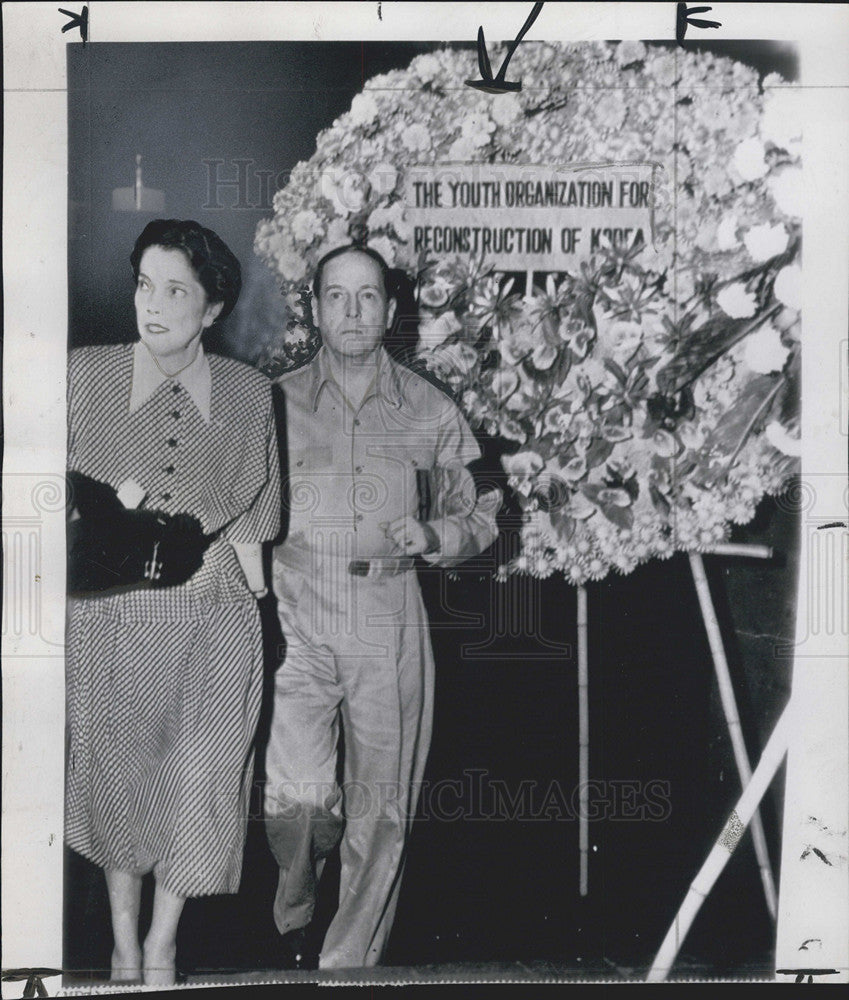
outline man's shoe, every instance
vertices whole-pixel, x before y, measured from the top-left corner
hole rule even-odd
[[[283,935],[281,939],[281,948],[282,968],[288,970],[314,970],[318,968],[319,948],[314,941],[310,925],[290,931]]]

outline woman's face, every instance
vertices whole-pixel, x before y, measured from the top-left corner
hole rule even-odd
[[[137,326],[140,338],[157,359],[179,363],[187,363],[193,359],[202,332],[212,324],[223,307],[223,302],[209,304],[205,290],[198,280],[188,259],[182,250],[154,245],[144,251],[141,258],[135,296]]]

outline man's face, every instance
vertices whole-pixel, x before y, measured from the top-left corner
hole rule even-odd
[[[365,359],[380,347],[387,327],[391,323],[395,310],[395,301],[387,299],[380,267],[371,257],[357,251],[350,251],[332,259],[325,266],[321,275],[320,290],[316,303],[316,320],[326,347],[339,359]]]

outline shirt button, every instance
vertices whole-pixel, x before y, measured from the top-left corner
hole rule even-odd
[[[356,522],[361,522],[363,519],[363,515],[361,514],[357,514],[355,518]]]
[[[177,419],[181,417],[180,411],[176,410],[171,412],[171,416],[175,419]]]
[[[175,469],[176,468],[172,465],[168,465],[170,466],[165,467],[164,472],[169,475],[174,473]]]
[[[359,474],[363,472],[363,466],[359,465],[355,467],[355,471],[358,475]]]
[[[171,499],[171,494],[167,492],[161,494],[161,499],[165,501],[167,501]]]
[[[179,394],[181,389],[181,387],[179,383],[175,383],[172,388],[172,392],[175,394]]]
[[[303,466],[303,460],[299,460],[296,462],[296,466],[299,467]]]
[[[359,418],[355,418],[353,421],[353,425],[356,426],[360,426],[361,420],[360,422]]]
[[[178,442],[175,438],[170,438],[167,442],[168,446],[173,448],[177,446]]]

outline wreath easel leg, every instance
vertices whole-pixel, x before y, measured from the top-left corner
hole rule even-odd
[[[721,874],[750,821],[757,815],[757,808],[780,766],[788,747],[791,712],[787,706],[767,743],[757,767],[708,856],[689,888],[688,892],[665,937],[647,977],[648,983],[666,980],[682,944],[702,904]]]
[[[589,755],[588,671],[588,642],[587,638],[588,626],[587,593],[584,586],[577,586],[578,701],[579,715],[579,860],[580,864],[579,879],[580,896],[586,896],[588,892],[588,859]]]
[[[741,785],[745,789],[751,781],[752,771],[742,732],[738,711],[719,626],[706,577],[702,556],[698,553],[689,553],[689,560],[712,656],[722,704]],[[777,908],[776,890],[763,827],[760,816],[756,809],[751,820],[752,835],[767,907],[772,919],[776,920]]]

